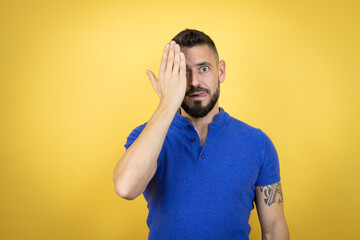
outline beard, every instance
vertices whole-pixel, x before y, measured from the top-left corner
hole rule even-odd
[[[218,86],[214,94],[210,96],[210,100],[207,105],[203,106],[202,105],[202,101],[200,100],[195,100],[193,106],[191,107],[186,103],[185,98],[183,101],[181,105],[181,106],[187,114],[194,118],[202,118],[206,116],[214,107],[218,100],[220,93],[220,83],[218,80]],[[207,89],[198,86],[196,87],[192,87],[187,91],[185,96],[189,96],[194,93],[198,92],[203,91],[210,95],[210,91]]]

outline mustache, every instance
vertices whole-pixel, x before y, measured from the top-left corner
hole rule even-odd
[[[199,86],[195,86],[197,87],[192,87],[186,92],[186,96],[188,96],[197,92],[207,92],[205,93],[210,94],[210,91],[207,89],[203,88]]]

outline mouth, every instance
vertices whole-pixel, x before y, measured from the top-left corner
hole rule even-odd
[[[202,98],[207,96],[208,94],[205,92],[197,92],[190,94],[189,97],[194,98]]]

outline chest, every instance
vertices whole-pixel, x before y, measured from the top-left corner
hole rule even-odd
[[[245,193],[252,195],[260,169],[258,159],[259,154],[257,149],[252,146],[251,142],[231,135],[227,137],[221,136],[221,133],[210,130],[203,144],[201,142],[201,138],[196,134],[188,136],[181,136],[175,141],[172,141],[172,146],[166,146],[171,143],[165,141],[164,146],[165,151],[163,156],[161,170],[159,177],[159,181],[165,193],[172,195],[181,192],[186,195],[191,193],[195,194],[217,194],[226,197],[238,197]],[[177,144],[174,150],[174,142]]]

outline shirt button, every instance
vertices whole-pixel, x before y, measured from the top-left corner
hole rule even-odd
[[[197,139],[193,138],[191,140],[192,142],[196,142],[194,141]]]
[[[191,126],[189,125],[187,125],[187,129],[191,129]]]
[[[202,154],[201,156],[202,160],[204,158],[204,154]]]

